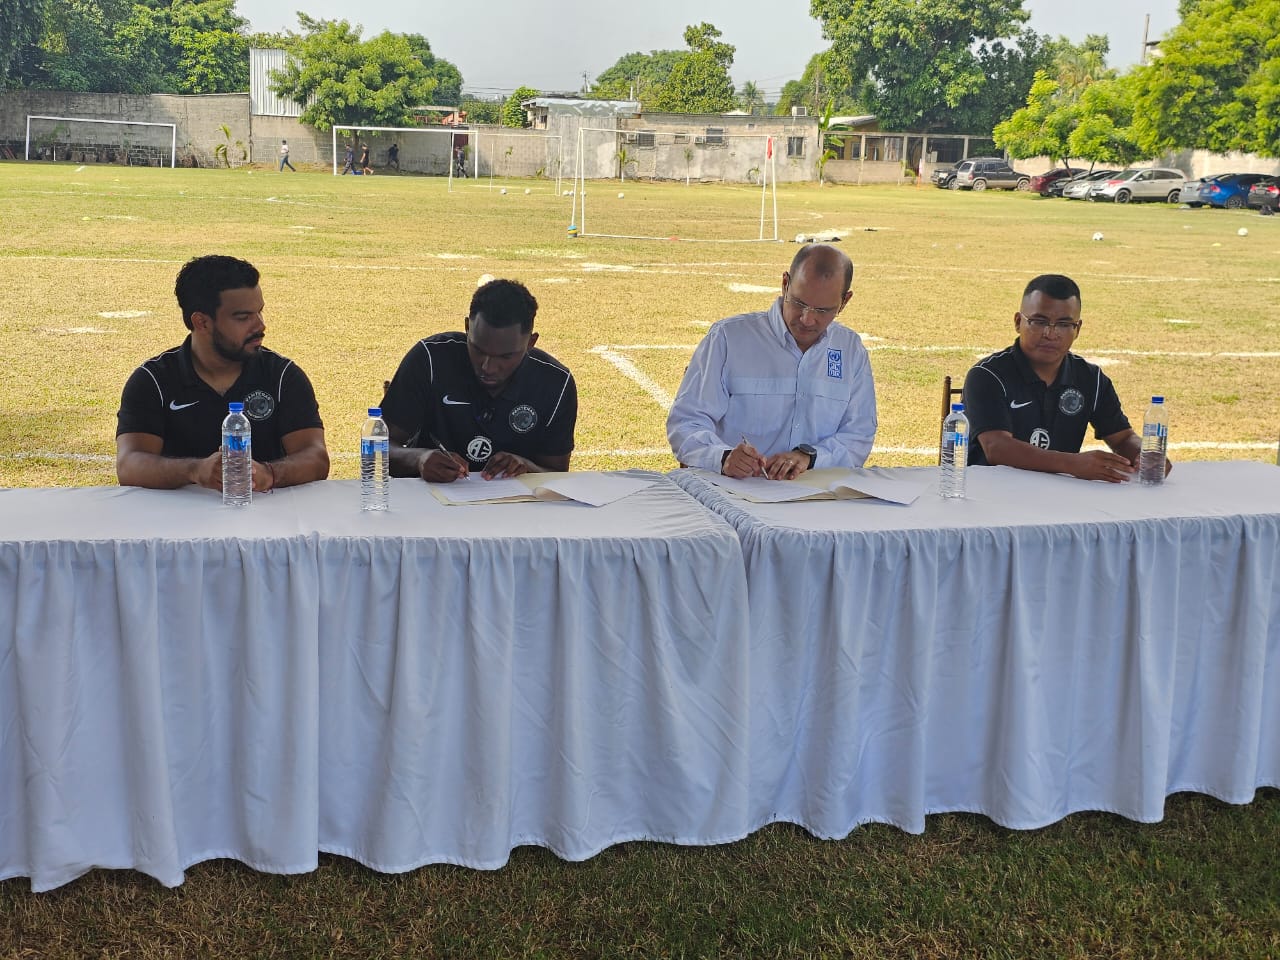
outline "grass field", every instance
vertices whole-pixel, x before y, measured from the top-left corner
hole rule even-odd
[[[1243,808],[1189,795],[1170,799],[1164,823],[1143,826],[1105,814],[1079,814],[1041,831],[1009,832],[978,816],[931,816],[923,837],[871,825],[836,843],[778,824],[735,844],[709,849],[626,843],[582,864],[563,863],[543,850],[517,849],[507,867],[493,874],[443,866],[387,877],[332,856],[304,877],[265,876],[226,861],[197,865],[175,892],[136,875],[97,871],[51,894],[31,896],[23,879],[0,882],[0,957],[689,957],[1280,958],[1280,790],[1265,790]],[[173,276],[187,257],[215,251],[245,256],[263,269],[269,345],[298,361],[316,384],[338,477],[354,476],[358,426],[408,346],[422,335],[459,327],[478,276],[522,278],[540,299],[540,344],[574,369],[582,396],[575,467],[669,467],[663,398],[673,395],[690,352],[711,320],[768,304],[796,244],[567,239],[570,199],[509,182],[506,195],[479,185],[404,177],[338,178],[315,172],[125,169],[0,163],[0,486],[114,483],[113,428],[121,385],[137,362],[179,342],[185,332],[172,297]],[[923,464],[935,459],[939,378],[1012,341],[1012,317],[1024,282],[1037,272],[1068,272],[1084,287],[1084,324],[1077,351],[1106,365],[1134,421],[1153,391],[1169,396],[1173,458],[1275,458],[1280,421],[1280,220],[1235,212],[1045,201],[1024,194],[960,194],[928,188],[804,187],[779,190],[780,236],[838,230],[856,265],[855,298],[843,317],[872,347],[881,422],[872,464]],[[589,227],[596,232],[739,238],[757,233],[758,188],[625,183],[589,184]]]
[[[269,344],[297,361],[315,382],[338,477],[354,475],[358,425],[410,344],[423,335],[459,327],[479,275],[521,278],[540,300],[540,344],[575,370],[581,399],[575,466],[669,468],[663,408],[709,321],[768,305],[795,243],[708,243],[567,238],[571,199],[509,183],[506,195],[479,183],[390,176],[336,178],[317,172],[174,170],[5,163],[0,166],[0,346],[8,371],[0,385],[0,485],[111,483],[115,413],[123,380],[137,363],[180,341],[185,332],[171,294],[177,267],[192,255],[222,251],[249,258],[264,272]],[[1036,272],[1067,272],[1084,288],[1084,322],[1077,350],[1107,366],[1132,420],[1139,421],[1151,393],[1169,397],[1173,457],[1275,459],[1280,386],[1280,221],[1242,212],[1076,203],[1008,193],[968,194],[924,188],[802,186],[779,189],[780,236],[837,231],[856,265],[855,296],[843,317],[872,348],[881,423],[872,464],[921,464],[935,458],[939,380],[946,373],[961,377],[975,359],[1010,342],[1021,287]],[[759,188],[626,182],[589,185],[589,227],[595,232],[741,238],[758,236]]]

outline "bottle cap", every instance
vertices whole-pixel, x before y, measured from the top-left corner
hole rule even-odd
[[[951,406],[951,412],[964,412],[964,403],[953,403]]]
[[[1163,396],[1152,396],[1152,403],[1157,404],[1162,404],[1164,400]]]
[[[228,407],[230,413],[242,413],[245,405],[241,402],[229,402]]]
[[[369,407],[368,410],[368,416],[380,418],[381,416],[381,408],[377,407]]]

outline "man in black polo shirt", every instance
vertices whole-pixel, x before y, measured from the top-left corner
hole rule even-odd
[[[1112,383],[1098,367],[1069,352],[1081,328],[1081,296],[1077,284],[1066,276],[1049,274],[1036,277],[1027,286],[1014,321],[1018,339],[1010,348],[983,359],[970,370],[964,384],[964,400],[971,431],[970,464],[1002,465],[1113,482],[1129,480],[1136,474],[1142,439],[1132,430]],[[1111,450],[1079,451],[1089,424]],[[1166,459],[1166,473],[1172,468]]]
[[[532,330],[538,302],[520,282],[494,279],[478,288],[472,298],[464,332],[441,333],[419,341],[407,352],[387,390],[381,406],[392,440],[391,471],[395,476],[418,476],[427,481],[450,482],[477,470],[485,479],[534,472],[567,470],[573,448],[577,409],[576,385],[568,368],[535,346],[538,335]]]
[[[231,401],[242,402],[252,430],[253,488],[255,492],[326,478],[329,461],[315,395],[307,376],[292,361],[260,345],[265,333],[259,272],[244,260],[217,255],[192,259],[180,271],[174,289],[189,335],[184,343],[143,363],[132,373],[123,390],[117,428],[117,474],[120,484],[170,489],[192,483],[221,490],[221,425]]]

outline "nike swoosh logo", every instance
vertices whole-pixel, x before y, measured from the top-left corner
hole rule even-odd
[[[176,401],[170,401],[169,408],[174,411],[178,411],[195,405],[200,401],[195,401],[183,404],[177,404]]]
[[[443,403],[446,405],[470,405],[470,401],[462,401],[451,399],[447,394],[443,399]]]
[[[1031,405],[1032,401],[1021,402],[1023,403],[1010,402],[1010,409],[1020,409],[1027,406]]]

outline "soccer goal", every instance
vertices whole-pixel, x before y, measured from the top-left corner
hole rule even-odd
[[[64,161],[79,163],[112,163],[137,166],[176,166],[176,124],[138,121],[35,115],[26,115],[25,159]]]
[[[634,130],[582,127],[579,132],[573,164],[573,197],[570,230],[578,235],[627,239],[669,239],[712,242],[772,242],[778,240],[775,137],[767,134],[732,134],[710,130],[698,136],[676,131]],[[654,181],[682,182],[691,188],[679,214],[656,221],[639,201],[647,184]]]

